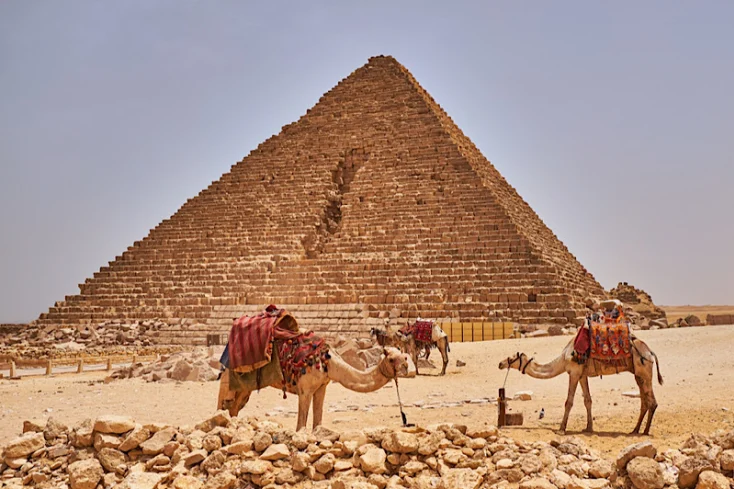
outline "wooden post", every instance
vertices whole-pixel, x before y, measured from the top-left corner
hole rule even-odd
[[[497,426],[502,427],[506,425],[506,406],[505,389],[500,387],[499,391],[498,404],[498,421]]]
[[[77,373],[81,373],[83,372],[84,364],[84,360],[80,358],[78,362]]]
[[[137,355],[133,355],[132,360],[132,361],[133,366],[136,362],[137,364]]]
[[[108,372],[112,370],[112,361],[108,356],[106,369]]]
[[[52,363],[51,359],[48,359],[47,362],[45,375],[51,375],[52,371]]]
[[[10,366],[10,371],[9,376],[11,379],[16,377],[16,365],[14,361],[12,360],[11,359]]]

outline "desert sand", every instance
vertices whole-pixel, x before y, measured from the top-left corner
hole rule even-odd
[[[194,424],[215,411],[218,382],[146,383],[138,379],[104,382],[104,372],[0,380],[0,444],[19,433],[24,419],[53,417],[70,424],[102,414],[128,414],[140,422],[157,421],[180,425]],[[734,430],[734,353],[734,326],[707,327],[636,332],[658,355],[665,384],[654,386],[659,405],[650,437],[659,448],[677,447],[693,432],[709,433],[719,429]],[[450,362],[446,377],[437,377],[438,369],[424,370],[418,378],[400,380],[400,393],[409,422],[421,425],[447,421],[468,424],[497,421],[497,407],[486,399],[496,397],[507,372],[498,370],[499,360],[522,350],[540,362],[551,361],[572,337],[564,336],[458,344],[451,345]],[[623,396],[624,392],[637,390],[633,375],[625,373],[591,380],[596,434],[578,433],[585,425],[585,410],[579,388],[568,429],[605,454],[616,454],[621,448],[649,437],[626,435],[633,428],[639,412],[640,399]],[[567,389],[567,375],[544,381],[527,377],[513,369],[507,379],[507,392],[510,397],[517,391],[532,391],[532,401],[511,401],[511,412],[523,412],[525,420],[524,426],[505,428],[513,438],[524,440],[548,440],[554,437],[562,416]],[[378,425],[396,427],[401,424],[394,383],[374,393],[362,394],[349,391],[339,385],[330,385],[327,392],[324,424],[335,429],[355,428]],[[284,400],[282,392],[269,388],[254,394],[239,417],[263,416],[296,428],[297,397],[291,394]],[[434,351],[431,359],[440,364],[439,354]],[[456,359],[466,362],[466,366],[456,367]],[[539,419],[540,409],[545,409],[545,418]]]

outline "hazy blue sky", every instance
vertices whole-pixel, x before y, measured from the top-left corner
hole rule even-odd
[[[269,136],[304,113],[325,92],[375,54],[391,54],[406,66],[606,289],[624,280],[646,289],[659,304],[734,303],[734,2],[458,2],[396,1],[343,2],[237,2],[125,0],[120,2],[3,0],[0,9],[0,322],[32,320],[56,301],[78,292],[77,286],[209,184]]]

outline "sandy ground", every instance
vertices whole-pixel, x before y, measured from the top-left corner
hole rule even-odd
[[[127,414],[141,422],[160,421],[182,426],[195,424],[215,411],[218,383],[146,383],[136,379],[103,383],[104,373],[86,373],[27,378],[19,381],[0,380],[0,444],[19,433],[24,419],[54,416],[69,424],[104,413]],[[709,327],[636,332],[659,356],[665,385],[654,384],[659,405],[653,426],[652,439],[659,448],[676,447],[693,432],[709,433],[719,429],[734,430],[734,326]],[[497,406],[485,400],[495,397],[505,378],[505,372],[497,369],[499,360],[522,350],[540,362],[551,361],[571,337],[544,338],[453,344],[450,365],[445,377],[437,377],[438,370],[428,370],[415,379],[402,379],[400,389],[408,421],[421,425],[450,421],[467,424],[497,421]],[[625,397],[622,392],[638,390],[633,375],[625,374],[590,379],[596,434],[577,434],[603,453],[613,457],[622,447],[647,438],[626,435],[634,427],[639,411],[640,399]],[[524,440],[551,440],[561,420],[567,389],[567,374],[548,380],[535,380],[512,370],[507,381],[508,396],[520,390],[533,390],[532,401],[511,401],[511,410],[524,412],[524,427],[505,428],[511,437]],[[325,425],[340,429],[374,426],[400,426],[400,420],[394,383],[369,394],[352,393],[339,385],[331,385],[327,390]],[[284,400],[280,391],[270,388],[255,394],[240,416],[265,416],[295,428],[297,399],[293,394]],[[585,410],[579,388],[569,424],[570,433],[579,432],[585,425]],[[456,367],[457,358],[467,363],[464,367]],[[441,361],[438,352],[433,352],[432,361]],[[541,408],[545,409],[545,419],[538,419]]]
[[[734,306],[728,305],[703,305],[699,306],[695,305],[687,305],[683,306],[659,306],[665,311],[670,324],[679,318],[685,317],[691,314],[698,316],[703,321],[705,321],[708,314],[734,314]]]

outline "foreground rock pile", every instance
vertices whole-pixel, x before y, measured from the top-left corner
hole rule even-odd
[[[135,378],[141,378],[149,382],[159,382],[192,381],[203,382],[216,380],[220,371],[220,365],[219,361],[223,348],[205,347],[198,347],[191,350],[168,355],[162,355],[155,361],[146,365],[138,363],[119,369],[112,373],[111,377],[116,379]]]
[[[0,453],[3,462],[0,478],[3,487],[34,485],[39,488],[66,487],[73,489],[117,488],[122,489],[225,489],[259,487],[274,489],[282,487],[350,489],[400,488],[437,489],[515,488],[524,489],[632,489],[730,489],[734,467],[734,431],[707,437],[695,435],[679,450],[667,450],[659,454],[650,441],[633,445],[622,451],[614,462],[601,458],[578,439],[566,438],[545,442],[524,443],[511,440],[490,425],[473,428],[449,423],[421,428],[392,429],[375,427],[338,433],[325,428],[298,433],[267,420],[230,418],[224,411],[191,428],[179,428],[158,424],[141,425],[126,417],[106,415],[71,428],[52,418],[46,422],[25,421],[23,435],[5,444]]]

